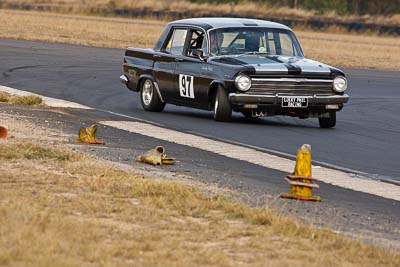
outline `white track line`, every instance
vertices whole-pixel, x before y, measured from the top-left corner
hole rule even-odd
[[[102,121],[101,124],[146,136],[196,148],[214,153],[231,158],[248,162],[264,167],[290,173],[294,170],[295,161],[243,146],[231,144],[225,142],[212,140],[212,139],[195,135],[172,130],[151,124],[146,122],[124,121]],[[400,187],[398,186],[378,181],[365,177],[329,168],[318,166],[313,166],[313,176],[326,183],[357,191],[371,194],[389,199],[400,201]],[[36,95],[41,97],[46,105],[53,107],[59,107],[89,109],[93,108],[76,103],[44,96],[0,85],[0,91],[6,92],[15,95]],[[133,117],[104,110],[102,111],[123,117],[136,119]]]
[[[248,162],[264,167],[290,173],[294,170],[295,161],[277,156],[254,149],[213,140],[211,139],[168,129],[152,125],[147,123],[128,121],[102,121],[101,124],[138,134],[179,144],[196,148],[214,153],[231,158]],[[317,178],[323,182],[330,184],[357,191],[371,194],[389,199],[400,201],[400,187],[398,186],[378,181],[368,178],[320,166],[312,166],[313,177]]]

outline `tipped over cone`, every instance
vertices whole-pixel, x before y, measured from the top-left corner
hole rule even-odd
[[[7,138],[8,134],[8,132],[7,128],[0,126],[0,138]]]
[[[104,144],[104,142],[100,141],[97,140],[96,135],[97,129],[97,125],[92,125],[92,126],[85,128],[80,128],[77,140],[84,143],[93,144]]]
[[[167,157],[165,148],[162,146],[157,146],[154,149],[147,151],[144,155],[137,157],[137,160],[144,163],[154,165],[171,165],[175,163],[175,158],[169,158]]]

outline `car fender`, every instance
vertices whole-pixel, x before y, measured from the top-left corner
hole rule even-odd
[[[140,91],[141,84],[144,79],[150,79],[153,83],[157,93],[162,103],[163,102],[164,104],[164,101],[160,90],[157,82],[153,76],[149,74],[143,74],[139,77],[138,81],[136,91]]]
[[[211,98],[215,93],[218,88],[218,86],[222,86],[226,91],[225,87],[226,88],[225,82],[221,80],[214,80],[209,84],[208,91],[208,98],[210,103],[211,99]]]

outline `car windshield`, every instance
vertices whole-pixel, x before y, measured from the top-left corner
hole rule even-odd
[[[210,32],[210,50],[209,52],[211,56],[239,55],[246,54],[267,54],[274,55],[297,56],[303,57],[300,46],[293,32],[283,29],[279,29],[263,28],[259,27],[255,28],[244,27],[242,28],[224,28],[212,30]]]

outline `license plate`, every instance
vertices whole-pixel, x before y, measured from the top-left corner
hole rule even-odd
[[[308,107],[308,98],[306,97],[282,97],[282,101],[281,105],[282,107],[297,108],[304,108]]]

